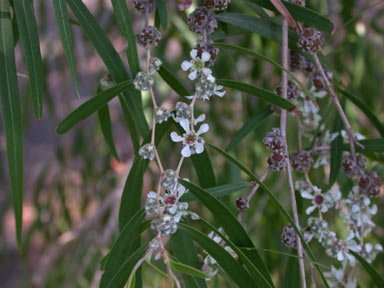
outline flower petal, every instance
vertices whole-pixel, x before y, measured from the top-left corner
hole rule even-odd
[[[202,71],[203,74],[207,75],[211,75],[212,74],[212,70],[208,68],[203,68]]]
[[[208,131],[209,129],[209,125],[205,123],[203,124],[202,124],[196,134],[199,135],[200,135]]]
[[[195,60],[197,56],[198,52],[196,49],[194,49],[190,51],[190,54],[191,58]]]
[[[194,70],[188,75],[188,78],[191,80],[195,80],[197,77],[197,72],[198,71]]]
[[[201,154],[204,150],[204,144],[200,143],[196,143],[195,146],[196,155],[197,154]]]
[[[190,124],[188,119],[182,119],[179,123],[186,132],[187,133],[191,132],[190,131]]]
[[[317,207],[315,206],[311,206],[306,209],[306,214],[308,215],[312,213]]]
[[[207,52],[203,52],[201,58],[202,61],[205,62],[209,61],[211,57],[211,55]]]
[[[189,70],[192,66],[193,68],[193,64],[191,62],[187,61],[183,61],[181,65],[182,70],[185,71]]]
[[[186,157],[186,158],[190,157],[192,153],[189,145],[185,145],[181,152],[182,156]]]
[[[314,195],[313,195],[309,192],[305,190],[303,191],[301,191],[301,196],[306,199],[313,199],[314,197]]]
[[[201,114],[200,116],[195,119],[195,124],[197,124],[205,120],[206,117],[205,114]]]
[[[175,132],[172,132],[170,135],[173,142],[181,142],[185,139],[179,135]]]

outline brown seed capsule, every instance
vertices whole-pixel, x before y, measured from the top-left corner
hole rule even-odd
[[[364,169],[366,165],[366,161],[365,157],[361,155],[357,155],[357,164],[354,160],[350,154],[348,154],[344,156],[342,163],[342,167],[344,172],[348,177],[352,178],[356,176],[362,175]]]
[[[191,31],[199,35],[204,34],[204,30],[208,36],[210,34],[214,31],[214,29],[218,27],[217,22],[214,16],[211,11],[206,8],[202,7],[198,8],[189,15],[188,22],[189,27]]]
[[[284,149],[278,149],[280,150],[275,150],[273,151],[271,156],[269,157],[267,161],[270,166],[271,169],[275,171],[279,171],[285,169],[287,165],[287,158],[286,153]]]
[[[292,100],[294,100],[298,98],[300,91],[299,87],[292,81],[290,80],[288,80],[287,95],[287,99]],[[282,85],[279,85],[274,89],[274,93],[280,96],[282,96]]]
[[[236,200],[236,205],[239,210],[242,211],[248,208],[249,208],[249,204],[247,198],[243,197],[238,197]]]
[[[159,43],[162,37],[161,33],[157,30],[157,28],[153,26],[149,26],[149,27],[143,29],[140,34],[139,33],[136,37],[138,43],[145,47],[152,46],[157,46]]]
[[[323,33],[316,29],[311,27],[308,27],[303,30],[300,36],[299,42],[298,43],[298,47],[302,49],[303,51],[313,53],[317,53],[320,49],[324,41],[324,38]]]
[[[211,57],[210,58],[206,63],[205,61],[205,65],[209,67],[210,66],[214,65],[215,62],[217,58],[219,51],[219,49],[218,48],[211,45],[212,42],[213,44],[213,41],[208,41],[210,42],[206,43],[205,42],[200,40],[194,48],[195,49],[198,51],[197,55],[200,59],[202,56],[203,52],[205,52],[209,53]]]
[[[320,73],[317,73],[313,76],[312,81],[313,85],[315,86],[317,90],[326,90],[326,82],[324,78]],[[332,82],[333,77],[333,73],[330,71],[325,71],[325,73],[329,82]]]
[[[310,170],[314,162],[313,158],[311,156],[310,152],[309,152],[305,150],[300,150],[302,151],[295,151],[291,153],[290,158],[293,169],[299,172],[306,172]]]
[[[290,70],[293,71],[301,70],[303,66],[304,57],[298,53],[291,50],[290,53]]]
[[[228,6],[231,0],[205,0],[205,5],[209,6],[208,7],[213,9],[217,11],[225,10]]]
[[[281,136],[281,132],[279,128],[273,128],[272,130],[268,132],[266,137],[265,137],[263,141],[265,145],[268,149],[274,150],[278,150],[284,148],[284,138]]]
[[[133,0],[134,5],[137,10],[142,13],[145,13],[146,11],[147,8],[149,13],[153,11],[154,4],[154,1],[152,0]]]
[[[297,235],[295,229],[291,226],[293,225],[289,224],[285,226],[282,233],[282,243],[291,248],[296,248],[297,242]],[[310,232],[306,231],[302,231],[302,234],[305,242],[307,243],[312,240],[312,235]]]
[[[360,192],[367,195],[367,196],[372,197],[378,196],[380,192],[380,188],[382,184],[382,181],[375,171],[369,171],[369,172],[362,176],[361,177],[359,183]]]

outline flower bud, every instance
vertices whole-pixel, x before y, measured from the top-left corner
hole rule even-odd
[[[308,27],[303,30],[300,36],[299,42],[298,43],[298,47],[302,49],[303,51],[311,53],[316,53],[320,50],[322,45],[324,41],[324,38],[323,33],[316,29],[312,27]]]
[[[188,22],[189,27],[191,31],[195,33],[200,35],[204,34],[204,30],[207,35],[211,34],[214,30],[214,29],[218,27],[217,22],[212,12],[207,9],[203,7],[199,7],[201,8],[198,8],[189,15]]]
[[[153,26],[150,26],[143,29],[140,34],[139,33],[136,37],[138,43],[145,47],[152,46],[157,46],[162,38],[162,37],[161,33],[157,30],[157,28]]]
[[[314,162],[313,158],[311,156],[310,152],[303,150],[299,151],[295,151],[291,153],[290,158],[293,169],[299,172],[306,172],[310,170]]]

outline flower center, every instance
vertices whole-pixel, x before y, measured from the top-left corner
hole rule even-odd
[[[324,200],[324,197],[322,195],[318,194],[317,194],[314,199],[315,204],[319,206],[323,204]]]
[[[184,140],[185,144],[189,145],[193,145],[196,141],[197,140],[197,136],[195,132],[189,132],[191,133],[184,134]]]
[[[172,195],[168,197],[165,199],[165,204],[169,205],[173,205],[176,201],[176,197]]]

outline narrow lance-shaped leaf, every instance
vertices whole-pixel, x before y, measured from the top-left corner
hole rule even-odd
[[[56,21],[58,28],[59,34],[64,51],[64,52],[71,76],[74,88],[78,96],[80,96],[78,88],[77,72],[76,71],[75,57],[73,41],[72,32],[70,26],[70,20],[68,14],[66,2],[65,0],[53,0],[53,5]]]
[[[230,144],[227,146],[226,151],[230,151],[245,137],[251,132],[255,129],[259,127],[272,113],[272,111],[271,106],[266,106],[261,112],[256,114],[251,117],[235,135],[232,140]]]
[[[361,143],[364,147],[364,149],[359,146],[356,146],[356,150],[357,152],[366,153],[375,152],[380,153],[384,153],[384,138],[379,138],[375,139],[370,139],[360,140],[359,143]],[[348,144],[344,144],[343,146],[343,150],[346,151],[350,150],[349,149],[349,145]]]
[[[10,8],[8,0],[2,0],[0,3],[0,11],[1,15],[0,20],[0,96],[2,111],[6,143],[8,164],[11,186],[16,228],[16,236],[19,248],[21,248],[22,216],[23,190],[23,165],[22,160],[23,156],[22,141],[22,120],[20,103],[18,89],[17,75],[16,71],[14,49],[13,44],[14,44],[11,20],[10,15]]]
[[[235,192],[241,191],[247,187],[249,187],[249,183],[243,182],[242,183],[238,183],[228,184],[217,186],[211,188],[207,188],[206,191],[211,194],[217,198],[229,195]],[[180,201],[185,202],[197,200],[197,198],[191,193],[186,193],[181,197]]]
[[[210,276],[195,268],[191,266],[169,259],[171,267],[175,270],[177,271],[201,278],[209,278]]]
[[[111,279],[111,280],[107,286],[104,287],[109,288],[123,288],[128,280],[129,277],[136,264],[144,257],[148,247],[145,245],[135,250],[135,252],[129,256],[129,258],[124,261],[116,272]]]
[[[188,226],[183,224],[179,224],[179,229],[188,235],[213,257],[217,261],[221,267],[233,280],[239,287],[249,288],[254,287],[258,287],[255,283],[251,277],[243,267],[222,247],[204,234]]]
[[[320,30],[328,33],[332,33],[334,25],[328,18],[322,16],[316,12],[312,10],[302,6],[291,3],[287,1],[283,1],[283,3],[292,16],[295,20],[303,23],[309,26],[314,27]],[[276,11],[275,7],[272,5],[270,0],[250,0],[253,2],[267,9],[271,10]]]
[[[79,22],[84,32],[99,54],[114,80],[118,83],[129,80],[129,76],[120,57],[110,41],[96,20],[81,0],[66,0],[67,3]],[[119,98],[121,102],[125,102],[127,108],[130,114],[141,134],[144,136],[148,133],[149,129],[143,112],[140,106],[140,99],[135,96],[136,90],[132,87]],[[136,133],[136,131],[131,130],[131,133]]]
[[[333,127],[333,133],[337,133],[338,132],[339,134],[333,142],[332,140],[331,147],[330,168],[331,166],[330,173],[328,187],[331,187],[336,181],[336,180],[341,168],[342,159],[342,155],[343,139],[341,135],[341,131],[343,127],[343,123],[339,115],[337,114],[336,114]]]
[[[288,110],[295,108],[295,105],[289,101],[265,89],[249,84],[236,81],[220,79],[215,82],[220,85],[240,91],[246,93],[273,104],[281,108]]]
[[[198,268],[201,266],[198,257],[196,249],[194,243],[190,237],[184,233],[179,230],[171,236],[171,240],[175,255],[177,259],[181,262],[193,267]],[[187,288],[195,288],[193,287],[207,288],[206,284],[205,279],[197,278],[196,279],[189,275],[183,275],[183,279],[185,284]],[[188,193],[184,195],[191,194]]]
[[[124,227],[119,234],[117,239],[108,255],[109,255],[106,261],[105,270],[100,283],[100,287],[107,287],[111,280],[122,264],[134,251],[132,248],[132,244],[136,238],[136,237],[140,235],[139,231],[140,225],[143,220],[145,216],[145,212],[143,210],[139,210]]]
[[[78,123],[91,115],[96,112],[108,103],[108,102],[121,93],[130,86],[132,86],[132,80],[127,80],[129,81],[122,82],[98,94],[94,97],[82,104],[65,118],[65,119],[60,122],[56,130],[57,134],[64,134],[72,128]]]
[[[168,16],[167,13],[167,4],[163,1],[165,0],[156,0],[157,9],[162,27],[164,30],[167,29]]]
[[[28,70],[31,88],[34,111],[36,118],[42,118],[43,102],[43,77],[42,66],[43,68],[41,57],[38,30],[33,8],[33,1],[18,0],[14,0],[14,5],[21,45]]]
[[[369,274],[373,280],[377,287],[384,287],[384,280],[382,276],[377,270],[360,255],[357,253],[351,250],[349,252],[357,258],[357,259],[362,265]]]
[[[286,210],[282,204],[279,200],[269,188],[255,175],[248,169],[242,164],[230,155],[221,149],[211,144],[207,144],[207,146],[212,148],[223,156],[228,160],[235,165],[241,170],[247,174],[250,178],[258,183],[263,191],[267,192],[278,207],[292,225],[302,242],[303,246],[308,253],[309,256],[313,262],[321,277],[325,286],[326,287],[330,287],[329,286],[311,250],[308,245],[305,241],[303,237],[301,232],[296,225],[293,219]]]
[[[191,94],[184,86],[176,76],[174,75],[167,69],[166,69],[163,64],[158,72],[162,79],[179,95],[187,100],[187,103],[191,101],[184,97],[186,96],[190,96]]]
[[[128,11],[127,4],[125,0],[111,0],[112,4],[115,14],[120,32],[127,41],[127,50],[126,50],[129,66],[131,70],[133,78],[140,70],[140,65],[137,50],[136,44],[136,40],[132,25],[132,21],[130,16],[130,12]]]
[[[224,235],[215,227],[211,224],[202,218],[200,218],[200,222],[205,226],[207,226],[209,230],[211,230],[219,236],[228,246],[232,248],[237,255],[239,260],[248,268],[248,270],[257,283],[264,287],[274,287],[273,283],[265,281],[264,277],[261,273],[256,267],[259,260],[257,257],[254,257],[255,253],[252,253],[255,248],[243,248],[237,246]]]
[[[219,201],[213,196],[203,189],[187,181],[181,180],[179,178],[179,182],[184,186],[208,208],[211,212],[214,215],[215,219],[228,235],[229,239],[234,242],[235,245],[242,247],[254,248],[253,244],[247,233],[237,219],[225,205]],[[256,250],[252,250],[252,254],[258,259],[257,263],[257,267],[261,274],[260,281],[263,281],[263,287],[273,286],[269,273],[264,264],[261,258],[258,254]]]
[[[120,161],[118,155],[114,142],[113,137],[111,121],[110,113],[109,109],[108,104],[107,104],[97,111],[100,125],[102,132],[104,138],[113,157],[118,161]]]
[[[341,92],[344,96],[354,104],[363,112],[380,134],[383,138],[384,136],[384,126],[380,121],[366,104],[346,90],[338,86],[337,90]]]

